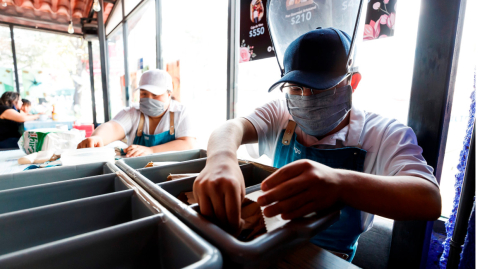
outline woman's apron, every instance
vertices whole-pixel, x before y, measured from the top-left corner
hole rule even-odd
[[[174,117],[174,112],[170,112],[170,127],[169,131],[162,132],[162,133],[154,135],[148,135],[143,133],[143,130],[145,118],[143,113],[141,113],[140,118],[139,124],[137,130],[136,136],[132,144],[139,145],[150,147],[155,146],[167,143],[171,141],[175,140]]]
[[[325,165],[335,169],[343,169],[363,172],[364,163],[366,155],[366,151],[357,147],[347,147],[336,149],[317,149],[310,147],[305,147],[297,141],[295,131],[296,123],[290,120],[287,126],[280,135],[282,139],[277,141],[274,159],[274,167],[279,168],[297,160],[304,159],[308,159]],[[349,255],[341,255],[346,259],[351,262],[356,252],[358,238],[363,231],[363,224],[361,216],[361,211],[348,206],[345,206],[341,211],[340,219],[329,228],[321,232],[312,238],[311,242],[321,247],[334,252],[338,252]]]

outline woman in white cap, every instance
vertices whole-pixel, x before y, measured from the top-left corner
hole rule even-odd
[[[172,90],[173,88],[171,76],[165,70],[151,70],[144,73],[141,78],[137,90],[140,90],[140,104],[139,108],[133,107],[126,108],[121,111],[110,121],[101,125],[93,132],[91,137],[87,138],[78,145],[78,148],[99,147],[106,145],[110,143],[127,137],[129,146],[123,150],[127,157],[136,157],[161,152],[193,149],[196,139],[194,135],[192,118],[188,114],[185,106],[176,101],[171,99]]]

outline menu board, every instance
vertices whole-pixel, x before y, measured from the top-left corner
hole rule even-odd
[[[240,52],[240,63],[256,60],[267,58],[275,56],[274,50],[271,41],[266,19],[266,4],[267,0],[241,0],[240,5],[240,46],[239,50]]]

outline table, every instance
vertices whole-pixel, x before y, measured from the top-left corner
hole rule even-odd
[[[295,251],[287,255],[279,260],[276,264],[271,266],[270,269],[276,268],[283,269],[297,268],[316,269],[357,269],[360,268],[344,260],[321,248],[311,243],[307,243]]]
[[[30,121],[24,122],[24,130],[26,131],[34,129],[47,128],[56,128],[56,125],[67,125],[69,130],[73,128],[73,121],[57,121],[48,120],[44,121]]]
[[[30,165],[26,164],[28,165],[19,165],[17,161],[21,157],[26,156],[26,155],[22,150],[18,149],[19,150],[0,151],[0,174],[5,174],[19,172],[23,171],[23,170]]]

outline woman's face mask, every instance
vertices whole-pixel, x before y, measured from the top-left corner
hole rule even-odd
[[[305,96],[297,95],[293,95],[286,93],[286,98],[288,109],[294,120],[304,132],[311,136],[320,137],[325,135],[337,127],[346,117],[352,106],[352,89],[350,85],[312,95]]]
[[[161,115],[165,110],[165,103],[162,102],[151,98],[141,98],[140,101],[140,111],[144,114],[151,117],[156,117]]]

